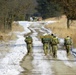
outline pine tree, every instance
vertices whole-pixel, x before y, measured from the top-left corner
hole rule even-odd
[[[41,14],[43,18],[53,17],[56,16],[60,16],[61,14],[60,10],[61,12],[61,7],[59,6],[60,5],[52,1],[46,0],[37,0],[38,5],[36,9],[37,9],[37,11]]]

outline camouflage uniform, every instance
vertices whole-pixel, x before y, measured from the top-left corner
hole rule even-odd
[[[51,44],[52,44],[52,49],[53,57],[57,57],[57,52],[58,48],[57,44],[59,44],[59,42],[58,38],[55,37],[57,36],[53,36]]]
[[[29,37],[26,37],[25,41],[27,45],[27,50],[28,50],[27,54],[31,53],[32,51],[32,45],[33,47],[32,42],[32,37],[28,36]]]
[[[66,49],[67,55],[71,54],[70,53],[70,52],[72,45],[72,40],[68,35],[64,40],[64,45]]]
[[[52,40],[54,35],[52,33],[50,36],[50,53],[52,53]]]
[[[41,39],[43,44],[43,48],[45,55],[47,55],[49,47],[50,39],[47,35],[45,37],[44,35],[42,39]]]

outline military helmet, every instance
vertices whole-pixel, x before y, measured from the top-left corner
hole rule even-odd
[[[51,35],[54,36],[53,32]]]

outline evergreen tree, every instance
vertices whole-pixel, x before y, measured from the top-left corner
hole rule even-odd
[[[60,5],[52,1],[46,0],[37,0],[38,5],[36,9],[37,9],[37,10],[42,16],[44,18],[52,17],[56,16],[60,16],[62,14],[61,9],[61,7],[59,6]]]
[[[62,12],[66,15],[67,19],[67,28],[71,28],[70,27],[69,21],[72,20],[76,20],[76,8],[75,10],[76,4],[76,0],[48,0],[48,2],[54,1],[52,2],[56,3],[60,5],[60,8],[61,6],[63,11]]]

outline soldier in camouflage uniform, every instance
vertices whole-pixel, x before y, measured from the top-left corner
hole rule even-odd
[[[27,50],[28,50],[27,54],[30,54],[32,52],[32,48],[33,44],[32,43],[33,41],[31,36],[27,36],[25,40],[25,41],[27,45]]]
[[[42,37],[41,40],[43,44],[43,48],[45,55],[47,55],[49,47],[50,39],[48,36],[49,35],[46,35]]]
[[[50,46],[49,44],[50,48],[50,54],[54,53],[52,51],[52,39],[54,35],[55,34],[51,34],[50,37]]]
[[[59,41],[57,37],[55,36],[54,35],[51,42],[52,46],[53,57],[57,57],[57,52],[58,48],[57,44],[59,44]]]
[[[72,43],[73,43],[71,38],[68,36],[64,39],[64,45],[66,49],[67,57],[70,53],[71,47],[72,47]]]

